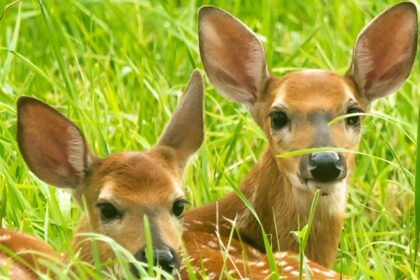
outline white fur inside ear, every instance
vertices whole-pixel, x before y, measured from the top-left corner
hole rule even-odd
[[[200,26],[201,32],[202,35],[203,33],[204,38],[207,42],[211,42],[212,46],[216,48],[221,48],[223,43],[215,28],[211,23],[211,22],[204,21]]]
[[[67,131],[68,141],[68,149],[67,147],[68,159],[69,163],[79,172],[82,172],[85,166],[84,155],[86,149],[85,144],[83,138],[80,133],[75,127],[71,126],[70,126]]]
[[[374,66],[374,62],[372,56],[372,54],[368,45],[369,43],[367,39],[365,38],[360,38],[357,44],[355,49],[355,53],[356,55],[355,60],[357,64],[355,70],[359,73],[357,78],[361,80],[358,81],[364,86],[366,82],[366,79],[361,77],[366,77],[369,72],[373,70]]]
[[[251,45],[252,51],[251,49],[252,54],[249,56],[249,60],[246,64],[246,71],[251,78],[252,76],[255,84],[257,92],[254,94],[257,94],[263,89],[261,88],[266,81],[266,79],[269,75],[267,70],[265,66],[265,55],[262,45],[258,42],[256,42]]]

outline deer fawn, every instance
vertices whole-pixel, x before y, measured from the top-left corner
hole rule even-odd
[[[343,76],[325,70],[308,70],[289,73],[281,77],[276,77],[268,71],[263,46],[252,31],[231,15],[217,8],[208,6],[199,10],[199,43],[202,62],[210,81],[221,94],[246,106],[254,120],[266,134],[269,145],[250,173],[241,184],[241,192],[250,201],[258,216],[266,233],[273,236],[272,245],[274,250],[298,251],[297,243],[291,232],[299,229],[298,223],[303,226],[306,222],[315,190],[320,190],[320,195],[311,232],[305,252],[308,258],[328,267],[332,266],[336,254],[345,211],[348,179],[354,166],[354,154],[331,151],[314,153],[290,158],[282,158],[277,155],[294,150],[321,147],[333,147],[356,150],[360,141],[362,116],[354,115],[330,126],[329,122],[340,115],[367,112],[374,100],[391,94],[400,88],[410,73],[415,58],[417,43],[417,10],[413,3],[400,3],[387,10],[365,27],[356,40],[351,64],[347,73]],[[215,231],[222,237],[228,236],[232,229],[231,219],[236,221],[235,229],[243,240],[264,253],[264,247],[260,226],[250,211],[236,194],[231,194],[217,202],[187,212],[184,219],[187,232],[205,232],[215,236]],[[198,247],[208,247],[207,240],[197,238],[193,244]],[[243,250],[239,245],[235,250]]]
[[[145,240],[143,216],[148,215],[152,236],[154,262],[170,273],[175,273],[180,263],[178,252],[182,243],[182,219],[186,198],[181,188],[181,179],[183,170],[188,158],[199,148],[203,140],[203,88],[201,74],[195,70],[179,106],[155,147],[145,152],[126,152],[114,154],[102,159],[95,156],[89,150],[84,137],[78,128],[56,110],[38,100],[28,97],[19,98],[17,107],[18,115],[17,137],[20,150],[31,171],[44,181],[53,185],[72,189],[75,198],[81,206],[84,199],[88,212],[84,214],[75,233],[95,232],[105,235],[113,239],[131,253],[140,261],[145,261]],[[3,229],[0,233],[0,244],[15,252],[31,249],[59,259],[59,256],[47,245],[28,236]],[[0,252],[0,265],[12,261],[9,275],[18,278],[36,278],[32,271],[10,259],[5,254]],[[93,263],[92,242],[82,242],[85,237],[75,235],[72,242],[75,252],[79,252],[82,260]],[[97,244],[101,262],[114,257],[112,249],[106,244],[102,242]],[[31,254],[25,254],[21,257],[33,268],[37,266],[37,257]]]

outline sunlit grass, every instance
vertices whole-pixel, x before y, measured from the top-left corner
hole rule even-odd
[[[94,152],[101,156],[118,151],[147,149],[153,145],[174,110],[184,86],[195,67],[203,68],[199,58],[196,32],[198,7],[205,4],[213,4],[229,11],[250,26],[264,42],[269,66],[276,75],[307,68],[322,68],[344,73],[349,65],[354,40],[364,25],[375,15],[398,1],[276,1],[272,0],[254,1],[152,1],[118,0],[114,1],[88,0],[78,1],[26,0],[14,5],[12,0],[0,0],[0,13],[8,6],[0,22],[0,215],[1,226],[20,230],[38,236],[60,251],[68,251],[73,230],[79,221],[81,211],[65,190],[58,190],[40,181],[29,172],[19,153],[15,139],[16,125],[15,101],[19,95],[29,95],[39,98],[62,111],[81,128]],[[356,167],[351,181],[348,206],[335,269],[356,278],[391,279],[411,279],[419,276],[420,257],[415,258],[415,247],[420,227],[420,192],[417,192],[417,235],[415,219],[415,187],[420,188],[416,163],[419,159],[416,141],[418,123],[420,66],[417,60],[410,77],[397,94],[380,101],[374,107],[375,114],[367,116]],[[264,135],[243,108],[223,98],[207,82],[205,103],[206,139],[199,153],[190,163],[185,175],[185,190],[194,207],[215,200],[236,189],[258,158],[265,144]],[[75,270],[81,278],[95,278],[95,268],[81,263],[74,257],[74,263],[83,268]],[[74,271],[62,270],[63,277],[75,279]]]

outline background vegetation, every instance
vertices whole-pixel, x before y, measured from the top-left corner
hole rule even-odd
[[[72,200],[68,191],[56,189],[46,185],[29,172],[19,153],[15,139],[16,123],[16,98],[21,95],[35,96],[57,108],[81,127],[93,151],[101,156],[118,151],[147,149],[153,145],[173,111],[192,70],[202,67],[199,57],[197,38],[197,11],[199,6],[209,3],[225,9],[241,19],[256,32],[264,43],[269,66],[277,76],[289,71],[311,68],[322,68],[344,73],[349,65],[353,44],[358,33],[373,17],[396,2],[388,0],[259,1],[120,0],[62,0],[40,1],[24,0],[11,7],[12,0],[0,0],[0,12],[7,7],[0,22],[0,218],[2,227],[17,229],[38,236],[60,251],[65,251],[69,246],[73,229],[78,222],[81,212]],[[361,151],[390,161],[390,163],[367,156],[357,156],[357,166],[351,184],[345,222],[335,269],[357,278],[388,279],[415,279],[420,258],[414,259],[415,228],[414,187],[416,152],[416,132],[418,120],[420,71],[418,58],[410,77],[398,94],[378,102],[373,110],[390,117],[393,121],[370,117],[367,121],[361,144]],[[185,189],[194,207],[219,198],[237,186],[257,160],[265,144],[264,135],[241,107],[224,99],[207,83],[205,104],[206,140],[197,156],[192,160],[185,177]],[[44,13],[39,6],[44,3]]]

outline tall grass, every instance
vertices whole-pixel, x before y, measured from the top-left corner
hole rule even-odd
[[[198,6],[212,4],[227,10],[241,19],[257,33],[265,46],[269,66],[277,76],[293,70],[312,68],[322,68],[344,73],[349,64],[354,41],[358,33],[372,17],[396,2],[391,0],[351,1],[328,0],[318,1],[198,1],[176,0],[159,1],[145,0],[62,0],[26,0],[20,1],[0,0],[0,13],[5,10],[0,22],[0,216],[2,226],[20,230],[38,236],[60,251],[68,251],[73,230],[82,212],[75,204],[67,191],[56,189],[43,183],[31,174],[19,154],[15,138],[16,126],[15,102],[19,95],[30,95],[41,99],[62,111],[80,126],[93,150],[100,156],[122,150],[142,150],[152,146],[174,109],[192,69],[202,67],[198,52],[196,23]],[[370,156],[358,156],[351,184],[345,222],[335,268],[356,278],[391,279],[418,279],[420,262],[416,249],[420,225],[420,190],[416,135],[418,122],[420,67],[417,59],[409,79],[396,95],[380,101],[374,107],[374,115],[367,119],[360,147],[361,152]],[[206,141],[198,154],[191,162],[185,175],[185,190],[194,207],[216,199],[234,190],[259,157],[265,143],[264,135],[242,108],[224,99],[207,82],[205,103]],[[81,278],[94,278],[95,272],[93,268]],[[375,114],[385,115],[389,118],[378,118]],[[415,196],[417,215],[415,219]]]

